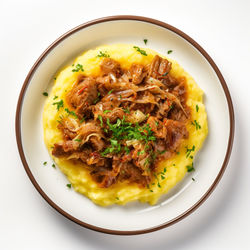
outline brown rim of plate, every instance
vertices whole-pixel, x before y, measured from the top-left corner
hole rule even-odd
[[[141,16],[123,15],[119,15],[115,16],[110,16],[97,19],[87,22],[72,29],[60,37],[47,48],[37,60],[29,72],[25,80],[20,93],[17,105],[15,125],[17,145],[22,162],[26,172],[31,181],[37,190],[46,201],[61,214],[72,221],[86,228],[108,234],[123,235],[134,235],[152,232],[169,226],[183,219],[194,211],[206,200],[215,188],[220,180],[225,170],[229,160],[232,149],[234,134],[234,112],[231,97],[225,81],[220,71],[215,63],[205,50],[194,40],[182,31],[166,23],[153,19]],[[227,149],[223,164],[218,175],[212,185],[197,203],[196,203],[185,212],[173,219],[157,226],[141,230],[128,231],[114,230],[107,229],[88,224],[74,217],[66,212],[54,203],[45,193],[36,181],[30,170],[24,154],[21,137],[21,114],[23,99],[27,88],[34,73],[48,53],[62,41],[69,36],[80,30],[93,25],[105,22],[118,21],[121,20],[128,20],[145,22],[165,28],[177,34],[195,47],[206,59],[212,67],[220,81],[226,97],[228,106],[230,119],[230,132]]]

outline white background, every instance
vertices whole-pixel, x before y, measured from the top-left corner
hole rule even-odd
[[[93,0],[67,1],[6,1],[0,0],[0,84],[1,88],[0,103],[0,139],[1,170],[0,181],[0,249],[71,249],[174,249],[197,250],[206,249],[250,249],[250,238],[249,234],[250,220],[250,139],[250,75],[250,1],[246,0],[230,1],[179,1],[175,0],[167,1],[112,0],[98,1]],[[22,166],[16,146],[14,124],[16,104],[20,90],[26,75],[38,56],[57,38],[70,29],[82,23],[99,17],[119,14],[127,14],[147,16],[166,22],[182,30],[198,42],[210,55],[218,65],[227,83],[231,93],[235,110],[236,126],[234,146],[230,162],[222,179],[218,186],[209,198],[199,209],[182,221],[168,228],[150,234],[135,236],[115,236],[94,232],[81,227],[66,219],[48,205],[33,187]]]

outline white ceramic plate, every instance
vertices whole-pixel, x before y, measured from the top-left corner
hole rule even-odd
[[[32,68],[25,81],[19,97],[16,116],[16,128],[17,142],[21,158],[27,174],[38,191],[55,209],[68,218],[85,227],[107,233],[120,234],[134,234],[150,232],[170,225],[185,217],[197,208],[208,196],[215,187],[222,175],[228,162],[233,142],[234,124],[234,118],[232,102],[225,82],[219,70],[211,58],[195,41],[179,30],[167,24],[149,18],[130,16],[116,16],[98,19],[79,26],[65,34],[52,44],[41,56]],[[43,141],[42,114],[45,99],[41,93],[45,90],[49,90],[52,85],[52,80],[57,71],[68,62],[84,51],[103,44],[124,43],[130,43],[140,46],[145,46],[143,42],[145,38],[149,40],[147,46],[163,54],[169,50],[173,50],[171,57],[179,62],[182,67],[193,76],[197,83],[205,91],[205,103],[208,115],[209,131],[208,137],[203,148],[198,154],[196,165],[196,170],[193,174],[196,180],[194,183],[191,179],[192,175],[188,175],[182,182],[169,193],[161,198],[157,205],[153,206],[136,202],[123,206],[113,206],[104,208],[94,204],[87,198],[71,190],[66,188],[67,179],[60,171],[50,167],[52,162]],[[48,161],[48,167],[43,166],[44,161]]]

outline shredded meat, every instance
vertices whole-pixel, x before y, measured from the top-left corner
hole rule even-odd
[[[142,187],[148,185],[156,173],[158,164],[161,160],[170,158],[179,148],[183,141],[188,138],[188,132],[185,125],[190,121],[190,110],[186,104],[187,88],[185,78],[177,79],[171,75],[171,62],[156,55],[149,65],[132,64],[129,69],[123,69],[119,63],[111,58],[104,58],[100,66],[101,74],[96,77],[87,77],[80,74],[72,88],[66,95],[67,114],[61,117],[57,128],[61,131],[63,140],[55,144],[52,153],[55,157],[63,157],[72,161],[79,161],[84,163],[94,181],[102,188],[107,188],[118,182],[135,183]]]
[[[83,80],[75,85],[69,93],[67,94],[66,99],[67,102],[71,108],[76,109],[76,113],[79,117],[83,117],[85,112],[88,108],[97,98],[97,91],[95,79],[91,77],[85,77],[87,78],[83,78]]]

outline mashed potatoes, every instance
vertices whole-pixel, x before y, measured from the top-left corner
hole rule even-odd
[[[43,115],[44,140],[47,147],[56,164],[67,177],[74,189],[88,197],[95,203],[102,206],[107,206],[113,204],[125,205],[128,202],[138,200],[142,202],[147,202],[152,205],[155,204],[161,195],[166,193],[184,178],[187,172],[192,170],[194,157],[202,145],[208,133],[207,120],[207,116],[203,102],[203,92],[197,85],[194,80],[178,63],[173,60],[169,59],[172,63],[171,75],[177,78],[182,76],[186,77],[188,89],[188,95],[187,104],[191,110],[191,122],[186,126],[189,133],[189,138],[185,140],[180,149],[175,156],[170,159],[161,162],[154,179],[148,187],[142,188],[135,184],[117,183],[107,188],[100,188],[91,178],[88,170],[83,167],[81,163],[73,163],[72,161],[52,156],[51,151],[54,144],[62,140],[62,133],[57,129],[58,121],[63,111],[57,109],[53,103],[57,100],[64,100],[67,91],[71,89],[78,76],[79,72],[72,72],[73,67],[78,64],[83,65],[85,75],[99,76],[100,72],[100,64],[103,58],[97,56],[101,51],[108,54],[113,59],[119,62],[123,68],[128,69],[134,63],[145,65],[149,64],[157,53],[147,48],[142,48],[147,52],[147,57],[141,54],[133,48],[133,45],[119,44],[113,45],[101,46],[96,49],[85,52],[74,61],[74,66],[70,65],[60,71],[57,76],[52,90],[45,104]]]

